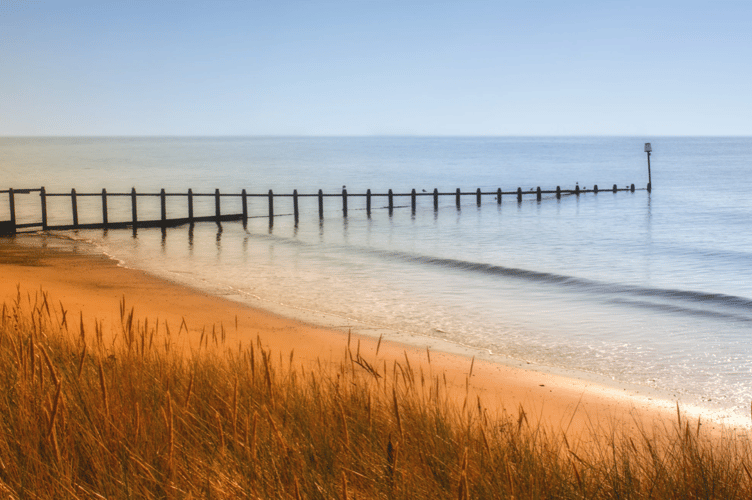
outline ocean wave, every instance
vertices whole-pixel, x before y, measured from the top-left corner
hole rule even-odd
[[[639,286],[619,283],[599,281],[560,274],[523,269],[457,259],[427,256],[398,251],[375,251],[371,251],[383,257],[430,266],[435,266],[483,274],[563,287],[588,292],[621,296],[632,296],[640,298],[650,298],[673,302],[699,304],[736,310],[737,319],[744,318],[752,321],[752,316],[741,316],[739,312],[747,312],[752,315],[752,299],[744,297],[725,294],[699,291]],[[716,310],[708,314],[722,314]]]
[[[339,249],[366,254],[389,260],[396,260],[421,265],[513,279],[527,282],[561,287],[569,290],[596,294],[615,303],[619,301],[623,305],[649,308],[665,312],[684,313],[745,321],[752,321],[752,299],[747,297],[703,291],[641,286],[615,282],[595,280],[563,274],[510,267],[494,264],[451,258],[433,256],[396,250],[383,250],[354,245],[327,245],[333,249]],[[271,240],[294,246],[322,246],[297,239],[269,234],[249,234],[248,236],[256,239]],[[697,308],[703,306],[712,310]],[[653,303],[644,299],[654,299]]]

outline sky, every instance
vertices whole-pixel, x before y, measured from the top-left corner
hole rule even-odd
[[[538,135],[752,135],[752,2],[747,0],[683,1],[548,1],[310,0],[180,1],[174,0],[86,1],[0,0],[0,136],[243,135],[456,135],[513,136]]]

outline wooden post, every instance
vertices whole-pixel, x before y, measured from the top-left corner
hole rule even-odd
[[[274,200],[273,202],[274,195],[272,190],[270,189],[268,193],[269,218],[269,224],[271,225],[273,224],[274,210]]]
[[[77,201],[77,195],[75,189],[71,189],[71,202],[72,208],[73,224],[74,228],[78,228],[79,224],[78,218]]]
[[[413,188],[411,192],[411,208],[412,214],[415,214],[416,210],[416,190]]]
[[[580,188],[578,184],[577,183],[575,189],[575,193],[578,197],[580,193]]]
[[[132,223],[134,231],[136,230],[138,220],[137,215],[137,194],[134,186],[131,191],[132,207]]]
[[[477,188],[476,195],[476,202],[477,206],[481,206],[481,189],[479,188]]]
[[[15,201],[15,197],[13,188],[9,188],[8,195],[9,193],[9,200],[10,218],[11,230],[12,234],[16,234],[16,220]]]
[[[460,188],[457,188],[456,191],[456,208],[459,209],[460,209],[461,204],[460,200],[461,194]]]
[[[647,160],[649,177],[649,181],[647,187],[647,191],[650,193],[652,189],[651,168],[650,163],[650,158],[652,150],[651,144],[649,143],[645,143],[645,147],[644,149],[647,154]]]
[[[217,187],[217,189],[215,189],[215,212],[216,222],[219,223],[221,222],[221,208],[220,195],[220,191]]]
[[[517,199],[518,203],[522,201],[522,191],[521,187],[518,187],[517,192]]]
[[[612,189],[614,194],[615,193],[617,192],[617,186],[618,185],[614,184]]]
[[[556,197],[557,199],[561,199],[561,190],[560,186],[557,185],[556,190]]]
[[[438,201],[439,195],[438,190],[436,187],[433,192],[433,199],[434,211],[438,211]]]
[[[15,208],[14,191],[11,187],[8,191],[9,196],[10,218],[9,222],[4,221],[0,222],[0,236],[12,236],[17,233],[15,213]]]
[[[633,184],[631,184],[630,189],[631,192],[634,192],[635,190],[635,185]]]
[[[542,197],[542,194],[540,186],[538,186],[536,190],[536,197],[537,201],[541,201]]]
[[[160,193],[161,211],[161,221],[162,227],[166,227],[166,195],[165,190],[166,189],[162,188]]]
[[[193,224],[194,220],[193,198],[193,194],[192,189],[189,188],[187,196],[188,210],[188,218],[190,223]]]
[[[371,213],[371,198],[372,194],[370,189],[368,189],[366,195],[366,206],[367,216],[370,217]]]
[[[347,212],[348,208],[347,203],[347,191],[344,187],[342,191],[343,207],[343,217],[347,217]]]
[[[318,202],[319,216],[320,220],[323,220],[324,216],[323,203],[323,193],[321,189],[319,189],[318,194]]]
[[[598,187],[598,186],[596,183],[594,186],[594,193],[597,194],[599,190]]]
[[[107,198],[107,194],[106,189],[102,188],[102,214],[103,226],[106,228],[108,224],[108,215]]]
[[[298,193],[296,189],[293,192],[293,201],[294,217],[294,221],[297,226],[299,219],[299,217]]]
[[[393,193],[392,189],[389,189],[388,194],[388,201],[389,215],[391,216],[393,212]]]
[[[248,215],[247,196],[246,189],[243,189],[241,193],[242,211],[243,224],[245,225],[247,223]]]
[[[46,191],[44,187],[41,187],[40,192],[41,205],[42,219],[42,229],[46,231],[48,227],[47,214]]]
[[[497,190],[497,204],[501,205],[502,201],[502,190],[503,189],[499,188]]]

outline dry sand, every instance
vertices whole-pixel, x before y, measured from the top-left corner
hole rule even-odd
[[[120,328],[120,302],[124,297],[128,311],[132,306],[138,318],[169,325],[176,332],[184,319],[191,333],[183,337],[185,350],[197,347],[202,330],[225,329],[228,343],[256,341],[257,335],[265,346],[287,357],[292,349],[297,363],[341,361],[348,343],[348,332],[335,328],[322,328],[280,316],[166,281],[136,270],[120,267],[112,259],[88,253],[24,245],[11,238],[0,238],[0,301],[10,304],[17,298],[18,284],[24,301],[43,290],[55,304],[61,303],[76,326],[81,316],[87,328],[94,329],[94,320],[102,321],[105,334],[115,332]],[[576,437],[586,436],[594,429],[606,432],[616,426],[624,425],[631,430],[638,425],[649,428],[658,421],[667,426],[677,416],[672,402],[658,400],[652,395],[636,394],[634,389],[607,385],[583,378],[570,377],[539,369],[525,369],[444,352],[430,351],[430,367],[426,348],[384,341],[376,358],[377,338],[352,335],[352,350],[358,343],[361,355],[380,366],[395,361],[403,362],[406,355],[413,367],[422,366],[426,372],[445,373],[451,395],[461,402],[470,394],[470,401],[475,402],[478,396],[485,406],[516,414],[521,404],[532,423],[538,421]]]

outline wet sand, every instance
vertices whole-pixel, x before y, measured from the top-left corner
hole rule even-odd
[[[142,321],[166,323],[176,332],[184,320],[190,334],[181,336],[183,348],[189,351],[198,346],[202,331],[225,331],[227,344],[255,342],[259,338],[264,346],[288,358],[292,349],[297,364],[341,362],[348,345],[348,330],[340,327],[324,328],[200,292],[150,275],[144,272],[122,267],[107,257],[69,249],[45,248],[37,237],[0,238],[0,301],[10,304],[17,298],[20,289],[22,300],[33,300],[43,290],[54,304],[61,304],[77,325],[81,317],[85,326],[93,331],[95,321],[101,322],[105,335],[115,335],[120,328],[121,300],[125,300],[126,310],[133,308],[135,317]],[[384,340],[377,350],[378,338],[353,334],[350,340],[353,352],[359,344],[360,354],[374,364],[404,362],[406,355],[412,366],[434,374],[444,373],[448,386],[448,394],[460,404],[480,398],[486,407],[516,415],[522,405],[531,423],[538,422],[574,438],[587,436],[594,430],[606,432],[619,427],[626,430],[650,429],[654,425],[669,426],[676,418],[676,408],[673,402],[627,388],[579,377],[566,376],[544,367],[514,366],[431,349],[429,354],[425,346],[403,344]],[[720,429],[718,424],[704,425]]]

